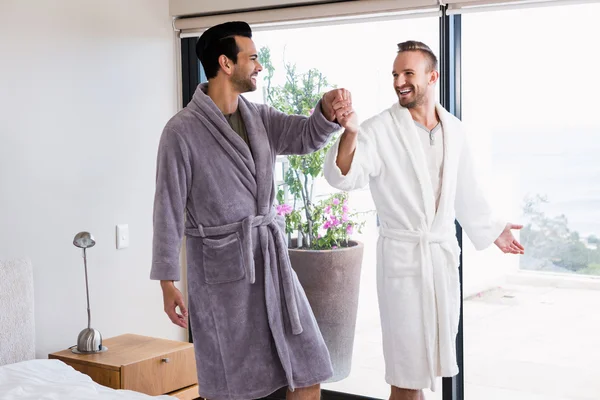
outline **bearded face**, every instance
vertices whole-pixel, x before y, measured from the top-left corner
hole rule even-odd
[[[431,70],[429,61],[421,52],[415,51],[405,51],[398,54],[394,63],[393,74],[394,79],[393,84],[401,106],[409,109],[422,105],[428,101],[433,99],[428,98],[434,93],[431,89],[437,80],[432,76],[435,72]]]

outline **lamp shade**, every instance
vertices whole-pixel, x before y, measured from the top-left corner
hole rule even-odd
[[[74,238],[73,243],[76,247],[81,248],[88,248],[92,247],[96,244],[95,240],[92,235],[88,232],[79,232]]]

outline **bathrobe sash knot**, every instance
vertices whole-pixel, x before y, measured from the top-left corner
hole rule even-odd
[[[241,234],[242,250],[247,273],[251,284],[255,284],[255,268],[252,233],[252,229],[258,229],[261,245],[261,249],[264,261],[264,267],[265,279],[270,278],[269,276],[275,268],[271,268],[271,262],[278,263],[286,307],[293,335],[297,335],[303,332],[300,320],[295,290],[292,277],[293,273],[281,224],[283,217],[277,215],[274,207],[267,215],[252,215],[239,222],[217,226],[210,227],[199,225],[195,228],[186,227],[185,234],[191,236],[205,238],[236,233]],[[274,239],[276,260],[272,260],[269,248],[269,228]]]

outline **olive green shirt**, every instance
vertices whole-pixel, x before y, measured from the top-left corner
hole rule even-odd
[[[230,126],[249,146],[249,142],[244,122],[240,113],[239,108],[232,114],[226,114],[224,115]]]

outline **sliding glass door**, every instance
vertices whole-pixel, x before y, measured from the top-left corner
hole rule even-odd
[[[544,400],[597,399],[600,394],[600,382],[595,374],[600,358],[600,348],[597,344],[600,316],[597,310],[600,299],[600,165],[600,121],[597,116],[600,81],[597,76],[600,3],[466,14],[462,16],[463,121],[472,127],[478,155],[484,168],[481,172],[496,209],[510,220],[524,225],[519,238],[526,248],[524,256],[503,255],[495,248],[476,253],[470,242],[464,239],[464,326],[465,400],[489,399]]]
[[[419,40],[429,45],[436,54],[440,54],[440,18],[435,15],[426,16],[400,17],[394,20],[376,21],[361,21],[350,23],[287,28],[254,30],[253,38],[265,69],[259,76],[257,91],[243,95],[255,103],[270,103],[270,96],[278,90],[286,90],[286,83],[295,82],[301,88],[302,79],[309,73],[319,73],[327,82],[329,87],[347,88],[351,91],[354,107],[362,121],[388,108],[398,101],[393,86],[392,69],[398,43],[407,40]],[[377,239],[377,220],[369,190],[367,188],[350,193],[349,206],[356,211],[373,211],[367,218],[364,230],[352,237],[364,243],[364,251],[351,373],[345,380],[322,384],[324,399],[388,399],[391,387],[385,382],[385,374],[376,284],[375,252]],[[195,43],[198,38],[187,38],[182,40],[183,105],[190,100],[196,85],[204,80],[202,70],[195,54]],[[323,179],[319,179],[314,190],[315,202],[336,191]],[[443,396],[441,378],[436,393],[426,391],[426,400],[455,400],[451,395]],[[285,391],[272,394],[271,398],[284,398]],[[281,169],[279,165],[276,169],[276,179],[281,179]],[[444,382],[446,386],[454,383]]]

